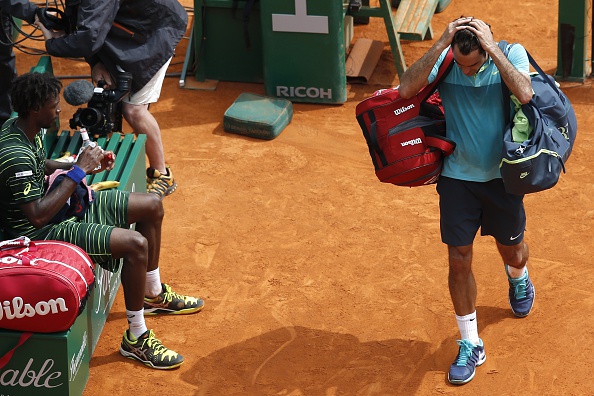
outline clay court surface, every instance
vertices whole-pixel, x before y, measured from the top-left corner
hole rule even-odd
[[[177,191],[163,201],[166,209],[160,266],[163,279],[178,291],[202,297],[207,302],[203,312],[189,316],[147,318],[147,324],[168,347],[182,353],[186,361],[178,371],[156,371],[120,356],[118,348],[126,323],[121,287],[94,355],[85,395],[296,395],[313,396],[356,395],[594,395],[593,362],[594,269],[592,265],[594,224],[594,140],[590,126],[594,123],[593,81],[561,83],[575,107],[580,128],[574,151],[557,187],[525,198],[528,220],[526,236],[531,255],[529,269],[537,291],[534,311],[525,319],[515,319],[508,305],[505,274],[492,238],[476,238],[473,269],[478,283],[477,315],[488,358],[471,383],[459,388],[447,383],[447,371],[458,350],[455,340],[459,335],[448,291],[446,250],[439,237],[438,197],[433,186],[412,189],[382,184],[376,179],[361,131],[355,120],[355,105],[378,89],[399,84],[382,19],[375,19],[368,25],[355,26],[355,38],[366,37],[386,42],[383,55],[369,84],[348,86],[348,101],[341,105],[295,104],[293,122],[272,142],[224,133],[222,126],[223,113],[242,92],[265,93],[263,84],[219,82],[215,91],[181,89],[175,77],[166,79],[161,99],[151,110],[161,125],[166,154],[179,186]],[[557,63],[557,1],[489,1],[453,0],[446,10],[433,18],[433,27],[438,37],[448,22],[464,13],[491,23],[495,38],[524,44],[547,73],[554,73]],[[69,60],[53,59],[55,75],[89,74],[86,64]],[[433,42],[403,42],[406,61],[412,64]],[[169,72],[180,72],[188,40],[181,43]],[[17,53],[20,73],[38,61],[38,57]],[[63,103],[64,126],[74,109]]]

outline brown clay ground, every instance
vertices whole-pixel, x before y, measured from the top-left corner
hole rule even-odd
[[[185,363],[178,371],[154,371],[121,357],[117,349],[126,324],[121,288],[91,363],[91,375],[84,395],[325,395],[520,395],[594,395],[593,363],[594,270],[592,266],[594,222],[594,172],[589,159],[594,157],[594,143],[590,128],[594,121],[592,78],[582,83],[562,83],[575,108],[581,130],[567,170],[555,188],[525,198],[529,218],[526,236],[531,252],[530,271],[537,290],[535,309],[527,319],[515,319],[508,308],[506,276],[491,238],[476,239],[474,269],[478,284],[478,320],[488,357],[472,382],[460,388],[449,385],[446,372],[456,354],[458,333],[448,292],[446,251],[439,238],[437,196],[434,187],[409,189],[380,184],[375,177],[363,138],[354,117],[356,104],[376,90],[398,84],[382,20],[373,18],[369,25],[356,26],[355,37],[367,37],[386,42],[383,56],[369,84],[348,86],[348,102],[342,105],[295,104],[293,122],[274,141],[262,141],[225,133],[222,128],[223,113],[241,92],[265,93],[263,85],[220,82],[215,92],[180,89],[177,78],[167,78],[161,100],[151,109],[161,125],[166,153],[180,187],[164,201],[166,212],[163,233],[161,268],[163,278],[178,290],[205,298],[205,311],[194,316],[147,318],[148,324],[165,343],[185,356]],[[496,39],[522,42],[547,72],[554,72],[557,62],[557,0],[515,2],[507,0],[488,1],[455,0],[432,21],[437,36],[448,22],[464,13],[490,22]],[[72,61],[53,59],[56,75],[88,74],[88,69]],[[419,58],[432,42],[404,42],[404,53],[409,64]],[[170,72],[180,72],[187,43],[183,42]],[[37,57],[18,54],[19,70],[25,72]],[[73,114],[64,106],[65,116]]]

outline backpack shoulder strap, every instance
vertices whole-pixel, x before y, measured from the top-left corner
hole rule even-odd
[[[501,82],[502,92],[504,103],[504,118],[506,127],[510,123],[511,119],[510,110],[509,110],[511,105],[510,92],[502,77]],[[498,45],[500,49],[503,53],[506,58],[508,57],[509,49],[515,44],[508,45],[508,42],[504,40],[500,40]]]
[[[435,80],[438,84],[440,82],[448,75],[452,68],[454,63],[453,51],[451,47],[450,47],[443,61],[438,70],[438,73]]]
[[[420,96],[424,102],[437,88],[439,84],[447,75],[451,70],[453,66],[454,62],[453,51],[450,46],[448,50],[444,59],[439,67],[437,76],[433,82],[429,84],[420,91]]]
[[[526,51],[530,65],[532,65],[537,72],[541,75],[546,83],[556,92],[558,96],[562,96],[558,87],[548,78],[546,74],[542,69],[536,62],[534,59],[526,49]]]

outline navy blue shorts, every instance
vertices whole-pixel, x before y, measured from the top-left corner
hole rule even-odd
[[[481,235],[492,235],[500,244],[510,246],[518,244],[523,240],[526,223],[526,216],[523,203],[523,196],[510,194],[505,191],[502,179],[496,179],[486,182],[474,182],[455,179],[441,176],[437,184],[437,191],[440,197],[440,225],[442,241],[446,244],[452,246],[464,246],[472,244],[479,228],[481,229]]]

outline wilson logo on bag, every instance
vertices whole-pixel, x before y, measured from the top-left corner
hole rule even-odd
[[[0,242],[0,328],[20,331],[48,333],[68,330],[83,310],[94,283],[94,265],[84,250],[72,244],[59,241],[31,241],[24,236],[16,239]]]
[[[439,69],[436,79],[424,88],[415,96],[409,99],[401,98],[397,88],[378,90],[370,97],[359,103],[356,108],[356,117],[367,143],[376,175],[381,182],[410,187],[431,184],[436,182],[442,170],[443,158],[451,154],[455,148],[455,143],[445,137],[445,119],[440,97],[436,91],[437,86],[449,71],[453,64],[453,52],[449,50]]]

